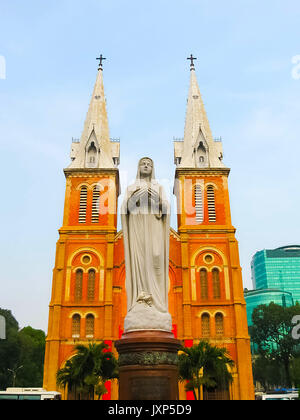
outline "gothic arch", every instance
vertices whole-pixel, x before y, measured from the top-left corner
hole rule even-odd
[[[75,310],[71,312],[70,311],[69,318],[72,319],[75,315],[79,315],[82,319],[84,316],[84,315],[82,311]]]
[[[99,191],[104,191],[105,188],[104,188],[103,184],[99,181],[100,182],[93,183],[90,185],[90,189],[92,190],[96,187],[99,187]]]
[[[224,318],[227,317],[226,311],[225,313],[224,310],[220,309],[218,309],[214,311],[212,315],[214,317],[218,314],[222,314]]]
[[[82,247],[84,248],[80,248],[75,251],[69,256],[67,264],[70,267],[75,257],[79,254],[84,252],[89,253],[94,253],[99,258],[100,264],[100,268],[104,267],[104,259],[102,255],[99,251],[94,248],[88,247]]]
[[[86,312],[84,318],[85,316],[85,320],[88,316],[93,316],[96,320],[98,317],[98,316],[96,312],[90,310]]]
[[[92,315],[96,318],[94,319],[98,318],[98,317],[97,313],[92,310],[89,310],[85,312],[76,310],[73,311],[69,313],[69,319],[72,319],[74,315],[78,315],[82,318],[80,319],[85,319],[88,315]]]
[[[89,271],[93,269],[96,273],[99,273],[99,269],[97,267],[93,266],[85,267],[79,266],[71,268],[73,273],[74,273],[79,269],[81,269],[84,273],[88,273]]]
[[[220,256],[222,260],[223,264],[223,269],[220,271],[224,271],[225,294],[225,299],[228,300],[230,299],[230,285],[229,276],[228,261],[226,256],[223,251],[213,246],[202,246],[195,251],[192,255],[190,260],[191,262],[191,280],[192,296],[192,300],[196,300],[196,260],[199,254],[205,251],[210,252],[214,252]],[[220,269],[217,265],[216,268]]]
[[[169,277],[168,275],[169,281],[169,290],[171,286],[174,285],[176,278],[176,274],[173,268],[169,263]]]
[[[86,187],[87,189],[88,190],[89,190],[91,186],[87,182],[84,182],[80,183],[78,186],[77,184],[76,190],[81,190],[82,187]]]
[[[205,189],[208,190],[206,189],[210,186],[214,188],[216,190],[218,190],[218,186],[214,183],[213,182],[209,182],[205,184]]]
[[[99,278],[99,301],[104,301],[104,287],[105,265],[105,261],[103,255],[98,251],[94,248],[90,247],[82,247],[73,252],[69,257],[67,262],[66,275],[65,298],[68,302],[70,298],[71,286],[71,274],[74,270],[72,264],[75,258],[81,253],[90,253],[94,254],[98,257],[99,263],[99,268],[97,269],[94,267],[75,267],[75,271],[80,268],[86,273],[90,269],[95,269],[97,273],[100,273]]]
[[[202,251],[208,251],[206,252],[213,251],[218,254],[219,254],[222,259],[223,263],[223,265],[228,265],[227,259],[225,254],[219,249],[213,246],[203,246],[199,248],[193,253],[193,254],[191,258],[191,266],[194,267],[195,265],[196,259],[200,253],[204,252]]]
[[[94,129],[93,129],[90,135],[85,148],[85,167],[90,168],[96,168],[98,165],[99,160],[100,156],[100,147]]]
[[[201,318],[202,316],[206,314],[207,316],[208,314],[210,318],[214,317],[214,313],[211,310],[207,309],[203,309],[203,310],[198,312],[197,314],[197,318]]]

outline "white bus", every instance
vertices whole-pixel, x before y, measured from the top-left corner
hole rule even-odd
[[[293,392],[289,393],[271,393],[263,394],[261,399],[264,400],[299,400],[299,396],[298,392]]]
[[[52,391],[54,392],[49,392],[41,388],[7,388],[6,391],[0,391],[0,400],[34,400],[61,400],[61,394],[58,392]]]

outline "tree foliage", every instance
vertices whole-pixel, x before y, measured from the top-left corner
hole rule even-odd
[[[40,330],[36,330],[30,327],[26,327],[19,331],[19,325],[17,321],[9,310],[0,309],[0,315],[4,316],[6,321],[6,340],[0,340],[0,389],[2,390],[13,385],[13,372],[17,372],[14,385],[18,387],[41,387],[43,382],[43,371],[45,347],[45,333]]]
[[[252,316],[252,325],[249,329],[251,340],[257,345],[257,353],[263,358],[269,361],[273,361],[284,368],[285,376],[284,385],[290,387],[291,383],[290,364],[293,359],[299,355],[299,340],[295,340],[292,335],[292,330],[294,326],[292,322],[293,317],[300,314],[300,306],[298,303],[294,306],[290,307],[284,307],[271,302],[269,305],[260,305],[254,309]]]
[[[291,374],[291,378],[293,383],[299,390],[299,397],[300,395],[300,355],[292,360],[290,367]]]
[[[199,400],[201,396],[201,388],[213,389],[217,388],[226,389],[233,379],[228,367],[233,367],[234,363],[232,359],[229,356],[226,348],[221,348],[211,345],[206,341],[201,341],[197,344],[190,348],[182,347],[179,356],[179,377],[181,381],[187,381],[186,387],[186,391],[192,391],[196,400]]]
[[[271,360],[261,355],[254,355],[252,360],[253,362],[253,373],[254,383],[258,382],[265,391],[281,387],[285,382],[285,374],[284,367],[275,360]]]
[[[75,349],[76,353],[71,359],[67,361],[64,367],[57,372],[57,384],[64,388],[68,387],[68,396],[73,395],[73,399],[94,399],[95,393],[99,399],[106,393],[105,382],[111,379],[118,378],[118,362],[112,353],[108,350],[108,346],[103,342],[99,344],[91,343],[87,346],[81,345],[76,346]]]

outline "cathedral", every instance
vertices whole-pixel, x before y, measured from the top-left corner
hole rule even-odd
[[[175,167],[174,192],[177,203],[177,229],[170,228],[169,281],[168,299],[174,336],[188,348],[204,339],[217,346],[226,347],[235,364],[232,370],[233,382],[223,399],[240,400],[254,399],[250,344],[238,246],[231,218],[228,185],[229,170],[223,162],[222,142],[213,137],[198,84],[193,59],[191,55],[190,80],[183,140],[174,141],[174,163]],[[71,148],[71,163],[64,171],[66,182],[63,222],[57,243],[46,345],[44,377],[44,388],[52,391],[57,389],[56,374],[73,355],[75,345],[103,341],[115,352],[114,342],[121,338],[124,328],[124,319],[127,312],[123,234],[117,228],[118,215],[120,143],[110,138],[104,90],[102,60],[100,60],[96,81],[80,141],[73,141]],[[107,393],[102,399],[118,399],[118,386],[116,381],[106,383]],[[179,394],[181,400],[192,399],[192,395],[180,383]]]

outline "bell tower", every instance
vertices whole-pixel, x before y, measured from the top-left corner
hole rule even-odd
[[[186,345],[192,345],[205,338],[215,345],[227,348],[236,365],[233,372],[234,381],[228,395],[231,399],[254,399],[251,357],[241,270],[239,259],[238,243],[235,237],[236,229],[232,226],[228,186],[228,178],[230,171],[223,163],[222,142],[213,138],[209,123],[197,81],[194,63],[195,58],[191,55],[190,78],[190,85],[187,104],[185,128],[183,141],[174,141],[174,156],[176,168],[174,193],[177,199],[178,232],[181,248],[182,301],[178,310],[182,310],[182,317],[177,324],[178,338],[185,340]]]
[[[113,338],[118,338],[114,322],[113,307],[113,282],[114,242],[117,231],[117,204],[119,193],[119,142],[110,140],[103,81],[103,69],[101,60],[95,85],[80,141],[71,143],[71,164],[64,170],[66,185],[63,224],[59,231],[59,237],[56,248],[55,266],[53,272],[52,294],[49,309],[49,320],[46,347],[44,377],[44,387],[49,390],[56,390],[56,373],[72,355],[76,344],[86,344],[90,341],[104,341],[111,346]]]

